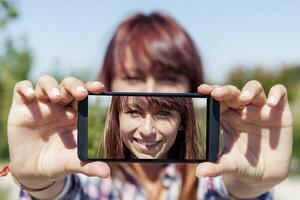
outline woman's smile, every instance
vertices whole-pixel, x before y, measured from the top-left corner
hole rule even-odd
[[[158,144],[163,141],[161,140],[148,141],[146,140],[140,139],[133,137],[134,141],[140,144],[144,145],[148,147],[149,146],[153,146]]]
[[[162,143],[163,145],[163,141],[162,139],[158,140],[146,140],[140,139],[133,137],[133,145],[136,149],[136,150],[141,152],[142,153],[148,154],[151,153],[155,153],[152,151],[155,151],[160,150]]]

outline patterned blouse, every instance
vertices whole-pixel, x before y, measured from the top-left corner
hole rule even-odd
[[[129,173],[125,173],[125,181],[122,181],[117,178],[113,180],[109,178],[105,179],[101,179],[96,177],[90,177],[80,174],[73,174],[67,177],[65,186],[63,190],[55,199],[60,200],[70,199],[71,200],[113,200],[117,199],[132,200],[146,200],[147,198],[146,192],[140,187]],[[205,200],[234,199],[227,192],[222,178],[221,176],[214,178],[198,178],[197,199]],[[164,176],[162,180],[162,185],[167,189],[166,200],[174,200],[178,198],[181,185],[181,178],[180,173],[174,164],[170,164],[165,169]],[[35,198],[31,197],[25,190],[21,189],[20,196],[20,200],[34,200]],[[273,200],[271,192],[267,192],[262,195],[253,199],[258,200]]]

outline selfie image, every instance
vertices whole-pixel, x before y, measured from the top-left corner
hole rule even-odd
[[[91,159],[153,159],[194,160],[204,160],[206,154],[205,150],[206,140],[206,98],[168,97],[118,96],[89,96],[88,143],[89,143],[88,152],[88,157]]]
[[[212,200],[235,200],[240,199],[263,200],[299,200],[300,192],[300,1],[244,1],[230,0],[226,1],[134,0],[85,1],[55,0],[0,0],[0,200]]]

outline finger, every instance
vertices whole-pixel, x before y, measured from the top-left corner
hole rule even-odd
[[[52,76],[47,75],[43,75],[38,79],[35,91],[36,93],[37,98],[41,100],[49,100],[52,102],[56,102],[60,101],[61,95],[61,94],[58,83]]]
[[[243,133],[249,133],[259,135],[261,134],[261,129],[258,125],[262,125],[266,123],[268,119],[264,119],[267,117],[261,116],[260,111],[261,110],[256,109],[256,113],[253,115],[248,116],[250,115],[248,113],[244,113],[244,112],[240,114],[236,111],[230,110],[226,112],[221,115],[221,124],[224,129],[226,129],[226,133],[236,133],[234,134]],[[249,109],[249,107],[246,108]]]
[[[205,94],[210,94],[213,89],[219,86],[220,85],[215,85],[201,84],[198,88],[198,93]]]
[[[276,84],[278,85],[273,86],[270,90],[268,97],[267,104],[272,107],[283,105],[288,105],[287,102],[288,102],[287,95],[287,91],[285,86],[281,84]]]
[[[221,156],[217,162],[217,163],[206,162],[199,164],[196,170],[196,176],[200,178],[201,177],[216,177],[226,173],[233,173],[237,170],[237,166],[236,164],[231,158],[228,154],[225,154]]]
[[[94,162],[86,163],[80,162],[80,172],[88,176],[96,176],[102,178],[108,178],[110,175],[110,169],[108,165],[106,163],[102,162]]]
[[[220,110],[221,114],[225,112],[230,108],[239,109],[241,108],[243,104],[238,99],[239,93],[240,95],[240,90],[236,87],[232,85],[228,85],[224,86],[215,85],[211,86],[206,84],[203,84],[198,87],[198,92],[204,94],[209,94],[216,100],[220,101]]]
[[[100,162],[83,162],[77,158],[77,150],[72,150],[73,157],[72,161],[67,163],[67,167],[66,168],[67,172],[72,173],[82,173],[88,176],[96,176],[102,178],[106,178],[110,176],[110,169],[108,165],[108,164],[98,161]]]
[[[222,108],[222,104],[224,104],[223,107],[228,108],[226,109],[221,109],[221,113],[222,113],[230,108],[235,109],[242,109],[240,108],[244,105],[243,104],[239,99],[240,91],[236,86],[231,85],[227,85],[225,86],[221,86],[214,89],[213,90],[211,93],[212,97],[217,100],[221,102],[221,108]]]
[[[101,82],[97,81],[89,81],[86,83],[86,87],[89,92],[96,94],[102,93],[105,89],[104,85]]]
[[[229,126],[235,130],[235,131],[240,132],[253,133],[259,135],[262,127],[277,128],[281,127],[292,126],[292,117],[290,114],[289,110],[285,111],[282,111],[286,109],[286,108],[273,109],[273,108],[267,105],[259,107],[253,105],[249,105],[242,110],[238,111],[229,110],[229,111],[222,113],[221,118],[221,122]],[[283,116],[283,112],[285,112],[284,117]]]
[[[63,98],[62,97],[64,103],[70,103],[74,99],[77,101],[84,99],[87,96],[88,92],[86,88],[86,85],[80,80],[76,78],[72,77],[67,77],[61,82],[60,87],[62,92]]]
[[[263,106],[266,102],[266,96],[263,88],[260,82],[256,81],[257,80],[253,80],[248,82],[247,82],[245,86],[243,87],[241,95],[239,96],[239,100],[245,105],[252,104],[258,106]]]
[[[19,82],[15,85],[13,99],[13,104],[16,103],[20,104],[32,101],[33,100],[36,98],[32,83],[30,81],[24,80]]]
[[[240,90],[236,87],[232,85],[224,85],[226,86],[221,86],[217,87],[212,90],[211,94],[213,98],[219,101],[225,101],[229,102],[233,100],[237,100],[237,98],[240,94]]]
[[[240,91],[236,86],[230,85],[221,86],[219,85],[212,85],[212,86],[205,84],[201,84],[198,88],[198,92],[204,94],[211,94],[214,99],[221,101],[227,101],[232,100],[236,98],[239,93],[240,95]]]
[[[28,112],[28,115],[24,118],[20,118],[16,119],[19,125],[21,126],[25,126],[29,128],[36,128],[37,126],[41,127],[42,126],[46,123],[46,124],[55,123],[56,127],[67,127],[67,126],[72,124],[76,124],[77,116],[77,110],[71,107],[68,107],[58,106],[54,104],[50,104],[42,102],[37,102],[36,104],[32,104],[28,106],[27,107],[30,114]]]
[[[240,94],[240,90],[235,86],[231,85],[227,85],[223,86],[215,85],[211,86],[206,84],[203,84],[198,87],[198,92],[204,94],[211,94],[211,95],[215,100],[220,101],[221,105],[220,103],[221,110],[220,108],[221,113],[226,112],[229,108],[238,109],[242,109],[240,108],[244,105],[243,104],[238,98]]]

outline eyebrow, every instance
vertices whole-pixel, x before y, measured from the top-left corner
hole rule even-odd
[[[133,66],[131,68],[123,66],[120,66],[116,68],[115,73],[115,74],[119,72],[119,74],[125,74],[126,76],[131,75],[137,75],[145,77],[145,74],[147,74],[147,71],[146,70],[139,67]]]
[[[177,71],[173,70],[171,71],[167,69],[162,69],[152,72],[153,75],[158,76],[167,76],[165,75],[170,76],[174,76],[179,77],[183,75],[180,75],[179,72],[178,74],[179,70],[175,70]]]

